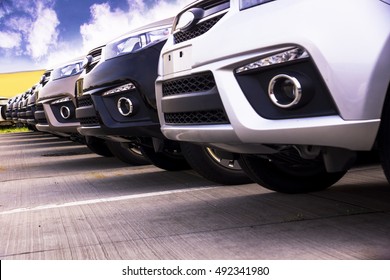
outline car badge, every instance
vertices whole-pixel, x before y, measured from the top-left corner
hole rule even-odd
[[[185,12],[180,16],[176,26],[177,31],[178,30],[185,30],[183,31],[189,30],[198,23],[200,19],[202,19],[204,14],[204,10],[199,8],[193,8]]]

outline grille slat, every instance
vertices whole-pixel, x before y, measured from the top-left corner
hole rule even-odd
[[[42,116],[41,116],[38,118],[36,118],[36,122],[39,124],[44,124],[44,125],[48,124],[48,121],[44,115]]]
[[[192,112],[170,113],[165,113],[164,115],[166,123],[171,124],[192,124],[196,125],[205,124],[228,124],[229,122],[228,118],[223,110],[212,110],[210,111],[200,111]]]
[[[95,126],[99,125],[99,121],[97,117],[85,117],[87,118],[82,118],[78,119],[81,125],[86,126]]]
[[[215,93],[218,94],[215,81],[212,72],[203,72],[188,76],[163,82],[162,88],[164,97],[195,93],[204,93],[211,98]],[[222,107],[222,103],[214,108],[209,110],[195,108],[191,111],[179,112],[180,108],[177,112],[167,112],[163,115],[167,124],[192,124],[196,125],[205,124],[228,124],[229,122],[228,118]]]
[[[97,117],[98,116],[89,116],[91,117],[78,118],[78,120],[82,126],[95,126],[99,125],[99,121]],[[84,107],[93,106],[93,104],[92,97],[89,95],[84,95],[76,99],[77,100],[78,108]]]
[[[44,113],[44,109],[43,104],[40,103],[36,105],[36,112],[39,113],[39,114],[35,116],[36,118],[36,122],[39,124],[47,125],[48,123],[48,122]]]
[[[85,107],[93,105],[93,102],[91,96],[87,95],[86,95],[84,96],[83,96],[77,99],[78,107]]]
[[[87,65],[86,69],[86,73],[89,73],[97,64],[100,61],[102,52],[102,48],[103,47],[92,50],[88,55],[90,55],[92,58],[92,62],[88,65]]]
[[[216,86],[214,78],[211,72],[206,72],[208,73],[204,73],[197,75],[191,76],[178,79],[165,81],[162,86],[163,86],[163,96],[166,96],[182,94],[197,92],[201,92],[208,91],[212,89]]]

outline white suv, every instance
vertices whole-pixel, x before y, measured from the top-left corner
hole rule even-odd
[[[170,139],[200,143],[222,148],[228,151],[241,154],[241,166],[255,181],[272,190],[290,193],[314,191],[325,189],[340,179],[350,167],[357,151],[368,151],[378,146],[386,176],[390,179],[390,99],[389,83],[390,79],[390,0],[273,0],[207,0],[194,2],[182,10],[176,17],[172,33],[162,51],[156,89],[158,109],[163,134]]]

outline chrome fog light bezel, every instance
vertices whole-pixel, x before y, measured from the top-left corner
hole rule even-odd
[[[119,112],[122,116],[127,117],[134,113],[134,105],[132,101],[128,98],[124,97],[122,97],[118,99],[117,104],[117,108]],[[123,106],[126,106],[127,111],[126,112],[123,108]]]
[[[272,102],[277,106],[284,109],[296,107],[300,102],[302,98],[302,86],[298,79],[292,76],[285,74],[280,74],[275,76],[270,80],[270,81],[268,89],[268,94]],[[282,103],[281,100],[283,98],[280,98],[283,93],[276,92],[275,87],[276,87],[278,83],[282,82],[283,80],[291,82],[293,86],[293,94],[291,94],[295,97],[290,101],[292,102]]]
[[[70,118],[71,116],[71,111],[69,107],[64,105],[65,106],[61,106],[59,110],[61,117],[66,120]]]

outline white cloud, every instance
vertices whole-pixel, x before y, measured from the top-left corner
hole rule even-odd
[[[156,1],[152,6],[148,6],[146,0],[128,0],[128,8],[124,10],[118,9],[112,9],[108,3],[99,4],[95,4],[90,7],[90,20],[86,23],[80,26],[80,33],[82,37],[82,46],[79,41],[73,42],[59,42],[55,49],[54,47],[47,56],[47,68],[60,63],[64,61],[68,61],[81,55],[86,55],[90,50],[118,37],[131,30],[155,21],[172,16],[175,16],[180,9],[188,3],[193,2],[193,0],[181,0],[174,2],[171,0],[164,0]]]
[[[57,29],[59,22],[57,15],[55,11],[49,8],[45,7],[40,3],[38,3],[37,10],[37,18],[33,23],[29,34],[28,35],[27,53],[34,59],[39,60],[43,58],[48,52],[49,48],[57,45],[57,41],[59,33]]]
[[[124,33],[127,29],[129,25],[129,15],[125,12],[118,9],[112,11],[108,3],[103,4],[95,4],[91,6],[90,10],[92,19],[89,23],[83,24],[80,28],[80,33],[83,39],[84,48],[89,50],[102,44],[106,43],[106,41],[111,39]]]
[[[112,10],[108,3],[100,4],[94,4],[91,8],[91,20],[80,27],[80,31],[83,41],[83,51],[86,52],[115,38],[134,29],[155,21],[174,16],[187,4],[193,2],[193,0],[180,0],[176,1],[162,0],[157,1],[149,7],[146,0],[128,0],[128,10],[120,10],[118,9]]]
[[[84,58],[85,57],[87,53],[83,53],[81,50],[81,46],[77,47],[78,42],[60,42],[55,50],[49,53],[46,58],[46,62],[42,65],[46,70],[55,66],[79,57]]]
[[[41,3],[42,5],[44,1],[45,4],[50,4],[43,0],[33,1],[17,0],[13,0],[12,3],[13,8],[18,11],[22,11],[28,14],[33,15],[36,10],[36,3]]]
[[[28,71],[32,70],[43,69],[41,64],[35,63],[30,61],[26,61],[26,60],[20,57],[10,56],[6,57],[0,57],[0,65],[1,63],[0,73],[7,73],[23,71]]]
[[[59,21],[56,13],[53,9],[54,0],[38,0],[32,1],[18,0],[14,0],[8,3],[6,7],[2,11],[1,23],[2,27],[0,33],[0,54],[6,57],[10,57],[23,59],[30,58],[34,64],[41,62],[45,58],[52,48],[56,46],[58,38],[58,29]]]
[[[28,34],[30,31],[32,24],[32,19],[30,18],[18,16],[19,17],[14,17],[10,18],[4,23],[7,28],[16,32],[18,32],[22,35],[24,36],[28,36]]]
[[[21,43],[22,39],[20,34],[13,32],[0,32],[0,48],[10,49],[15,48],[17,49],[20,48]]]
[[[169,1],[163,0],[156,1],[154,5],[150,7],[141,4],[146,1],[140,0],[135,0],[138,2],[143,2],[138,5],[143,6],[143,7],[139,12],[135,11],[137,15],[138,23],[142,25],[146,23],[151,22],[165,18],[172,17],[176,15],[183,7],[190,3],[195,2],[192,0]],[[131,9],[129,13],[132,13]],[[128,1],[131,2],[131,0]]]
[[[117,37],[129,31],[157,20],[169,17],[174,16],[187,4],[194,0],[127,0],[127,8],[122,10],[112,8],[109,3],[95,4],[90,7],[90,17],[89,21],[80,26],[80,33],[82,40],[71,42],[58,41],[60,37],[59,30],[59,21],[56,13],[53,8],[54,0],[36,0],[32,1],[18,0],[13,0],[12,4],[12,8],[22,12],[12,17],[8,17],[6,22],[3,17],[0,22],[4,27],[3,32],[0,31],[0,53],[3,57],[0,62],[11,54],[15,59],[28,56],[34,61],[31,61],[36,67],[41,68],[47,66],[49,67],[60,62],[69,60],[81,55],[85,55],[88,51]],[[24,41],[26,46],[22,47]],[[0,16],[6,16],[4,13]],[[11,11],[7,11],[7,15]],[[4,68],[2,64],[0,67]]]

